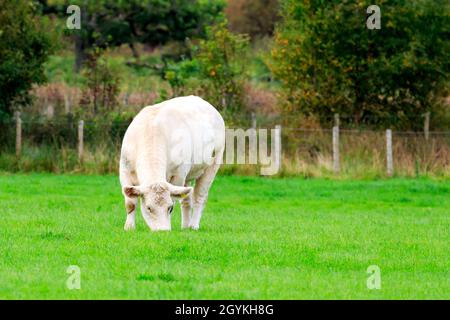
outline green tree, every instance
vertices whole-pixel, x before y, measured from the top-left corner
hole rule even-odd
[[[66,9],[68,5],[79,5],[81,9],[81,15],[82,25],[81,30],[74,30],[69,33],[75,38],[76,62],[76,69],[79,70],[82,64],[86,60],[90,50],[94,47],[103,48],[109,46],[119,46],[126,43],[131,49],[135,58],[140,57],[135,47],[135,43],[142,43],[151,46],[156,46],[172,41],[182,41],[190,37],[205,37],[205,27],[220,18],[225,4],[224,0],[194,0],[190,1],[178,0],[101,0],[94,1],[86,0],[55,0],[51,1],[39,0],[44,12],[49,13],[57,13],[61,16],[66,17]]]
[[[272,36],[277,22],[279,18],[279,0],[229,0],[226,10],[227,19],[229,20],[230,30],[236,33],[247,34],[254,38],[261,36]]]
[[[43,65],[52,51],[53,47],[51,38],[45,30],[44,21],[37,16],[33,1],[26,1],[0,0],[0,110],[0,119],[9,117],[13,113],[13,109],[15,105],[28,103],[30,97],[29,92],[33,84],[43,83],[45,79]]]
[[[247,52],[249,41],[248,37],[244,35],[237,35],[229,31],[226,21],[207,29],[207,39],[201,41],[197,50],[196,55],[199,65],[201,77],[207,80],[207,98],[218,107],[225,111],[233,113],[242,111],[243,103],[243,89],[245,81],[247,78],[245,57]]]
[[[402,126],[415,129],[421,122],[416,119],[434,107],[436,98],[442,96],[448,82],[450,42],[450,3],[444,0],[429,1],[381,0],[376,3],[381,9],[381,30],[369,30],[366,25],[367,14],[366,10],[372,1],[331,1],[317,0],[303,1],[285,0],[282,4],[283,21],[277,29],[272,55],[273,59],[271,66],[273,72],[283,85],[286,111],[290,113],[316,114],[324,121],[335,112],[351,116],[352,122]]]
[[[113,111],[118,104],[119,88],[121,81],[120,73],[111,66],[105,58],[103,50],[97,49],[86,62],[86,68],[82,70],[86,79],[86,83],[80,104],[84,108],[84,112],[95,116],[99,114],[105,115],[110,112]]]

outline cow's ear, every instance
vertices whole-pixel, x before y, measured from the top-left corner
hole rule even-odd
[[[141,191],[139,187],[135,186],[125,186],[123,189],[124,194],[128,197],[131,198],[135,198],[141,195]]]
[[[193,190],[193,188],[191,187],[183,187],[175,186],[171,184],[168,184],[168,189],[172,197],[177,198],[184,198],[188,196]]]

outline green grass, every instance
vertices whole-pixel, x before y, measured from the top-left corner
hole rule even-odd
[[[219,177],[213,186],[200,231],[180,231],[179,207],[175,210],[172,233],[150,233],[139,214],[136,232],[127,233],[122,230],[125,215],[117,177],[109,176],[0,175],[0,298],[7,299],[114,299],[148,298],[153,299],[392,299],[450,298],[449,274],[450,194],[450,181],[418,180],[340,181],[326,180],[272,179],[237,177]],[[377,265],[381,268],[382,289],[370,291],[366,285],[369,265]],[[77,264],[81,269],[81,290],[68,290],[66,268]]]

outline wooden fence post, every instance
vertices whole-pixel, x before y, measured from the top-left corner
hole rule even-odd
[[[428,141],[429,139],[429,133],[430,117],[430,112],[426,112],[425,114],[424,129],[425,140]]]
[[[80,120],[78,126],[78,157],[80,162],[84,161],[83,160],[84,142],[84,121],[82,120]]]
[[[387,166],[387,175],[390,177],[392,177],[393,173],[393,159],[392,140],[392,133],[391,129],[388,129],[386,132],[386,142]]]
[[[334,117],[335,126],[339,127],[340,125],[340,118],[339,114],[335,114]]]
[[[68,94],[66,92],[64,95],[64,100],[65,112],[66,114],[70,113],[71,109],[71,102]]]
[[[127,92],[126,91],[123,97],[123,104],[126,108],[128,106],[129,102],[129,93]]]
[[[16,123],[16,157],[20,159],[22,147],[22,122],[19,111],[16,111],[15,115]]]
[[[252,128],[252,129],[256,129],[257,128],[257,124],[256,115],[253,111],[251,114]]]
[[[335,174],[339,174],[340,170],[340,164],[339,143],[339,125],[340,123],[338,114],[335,114],[335,125],[333,128],[332,132],[333,138],[332,136],[333,150],[333,169]]]

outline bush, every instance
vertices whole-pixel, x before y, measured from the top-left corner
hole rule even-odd
[[[276,77],[282,82],[286,114],[316,114],[324,123],[336,112],[349,116],[348,121],[358,124],[366,123],[371,125],[390,126],[416,130],[420,129],[423,122],[421,118],[423,113],[434,110],[437,100],[444,95],[448,84],[450,41],[450,3],[443,0],[406,2],[401,0],[389,1],[380,1],[382,26],[380,30],[369,30],[366,26],[366,10],[371,3],[363,0],[348,2],[336,1],[312,1],[284,0],[282,13],[284,20],[276,32],[275,45],[272,52],[273,61],[271,68]]]
[[[248,34],[253,38],[257,37],[270,36],[272,35],[276,24],[279,18],[278,13],[279,0],[229,0],[226,10],[226,14],[230,24],[230,30],[237,33]]]
[[[12,116],[14,105],[25,104],[30,101],[29,91],[34,83],[43,83],[45,80],[43,65],[54,48],[44,21],[35,15],[34,1],[26,1],[0,0],[0,114],[0,119]]]
[[[80,104],[86,108],[86,111],[90,112],[95,115],[99,113],[105,113],[113,111],[118,103],[117,99],[120,92],[120,73],[109,64],[106,58],[102,57],[102,52],[98,49],[94,49],[94,53],[90,55],[90,57],[86,64],[86,69],[84,69],[84,74],[87,80],[87,81]]]
[[[169,63],[168,67],[166,68],[164,77],[169,83],[172,89],[174,96],[180,96],[186,94],[186,88],[188,80],[193,77],[198,77],[199,73],[199,65],[198,60],[194,59],[195,60],[183,60],[177,63]]]
[[[245,111],[243,100],[243,88],[248,76],[246,72],[246,56],[249,41],[247,36],[234,34],[228,30],[226,22],[224,22],[207,29],[207,39],[201,41],[195,56],[198,60],[200,71],[200,76],[207,81],[207,87],[206,91],[208,100],[223,111],[230,113],[242,112]]]

